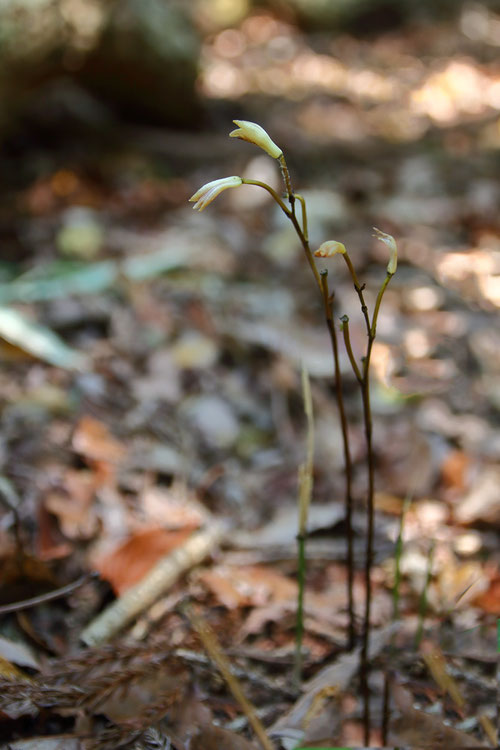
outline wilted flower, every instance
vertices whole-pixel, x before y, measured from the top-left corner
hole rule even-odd
[[[241,120],[232,120],[239,127],[231,132],[228,136],[238,138],[252,143],[261,148],[272,157],[276,159],[282,156],[282,150],[272,140],[266,131],[259,125],[252,122]]]
[[[391,252],[389,261],[387,267],[387,273],[392,275],[396,272],[397,266],[397,246],[395,240],[393,236],[382,231],[374,227],[375,234],[373,236],[385,243],[389,247]]]
[[[330,240],[332,241],[327,241],[321,244],[321,246],[315,251],[314,256],[319,257],[325,258],[332,257],[339,253],[345,254],[346,250],[345,246],[341,242]]]
[[[193,209],[202,211],[206,207],[223,191],[229,188],[236,187],[242,184],[242,179],[238,176],[231,176],[224,178],[218,179],[205,184],[188,200],[191,202],[195,202]]]

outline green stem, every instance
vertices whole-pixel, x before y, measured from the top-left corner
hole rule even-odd
[[[286,214],[288,218],[291,218],[292,214],[290,210],[281,199],[275,190],[266,183],[256,180],[242,178],[242,184],[252,185],[260,187],[266,190],[272,196],[275,201],[280,207],[282,211]]]
[[[302,230],[296,216],[288,211],[287,214],[294,227],[303,247],[307,260],[315,278],[319,290],[322,294],[322,284],[319,272],[316,265],[313,254],[310,248],[309,243]]]
[[[375,339],[376,333],[376,329],[379,311],[382,299],[386,289],[389,283],[392,278],[393,274],[387,273],[383,283],[378,293],[375,304],[371,327],[371,335],[373,339]]]
[[[295,685],[300,689],[302,674],[302,665],[303,661],[302,654],[302,649],[304,629],[304,598],[305,584],[306,562],[305,547],[306,549],[306,532],[302,532],[297,535],[298,553],[298,593],[297,606],[296,629],[296,644],[295,657],[294,680]]]
[[[295,197],[301,202],[302,212],[302,232],[307,242],[308,240],[308,225],[306,205],[305,199],[302,195],[295,193]]]

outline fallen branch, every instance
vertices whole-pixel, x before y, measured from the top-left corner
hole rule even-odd
[[[190,536],[182,547],[177,548],[159,561],[141,581],[129,589],[91,622],[82,633],[80,638],[88,646],[104,643],[132,621],[138,615],[150,606],[171,587],[182,574],[201,562],[220,542],[225,528],[219,524],[214,524]]]

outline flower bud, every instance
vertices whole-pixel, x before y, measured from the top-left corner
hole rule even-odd
[[[191,202],[195,202],[193,209],[201,211],[205,208],[223,191],[229,188],[236,187],[242,184],[242,178],[238,176],[231,176],[224,178],[218,179],[205,184],[188,200]]]
[[[390,251],[390,257],[389,261],[387,265],[387,273],[392,275],[396,272],[397,266],[397,246],[395,240],[393,236],[382,231],[374,227],[375,234],[373,236],[385,243],[389,247]]]
[[[239,127],[231,132],[228,136],[235,137],[253,143],[265,151],[273,158],[278,159],[282,154],[282,150],[272,140],[266,131],[259,125],[252,122],[241,120],[232,120]]]
[[[317,257],[328,258],[333,256],[339,253],[345,254],[346,250],[345,246],[341,243],[336,241],[330,240],[332,241],[327,241],[321,244],[321,246],[315,251],[314,255]]]

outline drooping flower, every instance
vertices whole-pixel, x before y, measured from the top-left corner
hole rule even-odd
[[[323,243],[321,245],[315,252],[314,255],[317,257],[328,258],[333,256],[339,253],[345,254],[346,250],[345,245],[337,241],[330,240]]]
[[[235,137],[253,143],[265,151],[273,158],[278,159],[283,153],[277,144],[273,142],[267,132],[259,125],[250,121],[240,120],[232,120],[239,127],[231,132],[228,136]]]
[[[373,227],[375,233],[373,236],[385,243],[389,248],[391,252],[389,261],[387,265],[387,273],[392,275],[396,272],[397,266],[397,246],[395,240],[393,236],[382,231],[375,227]]]
[[[200,188],[189,200],[191,202],[196,202],[192,209],[202,211],[223,191],[229,188],[236,187],[242,184],[242,178],[238,176],[232,176],[224,178],[218,179],[207,183]]]

